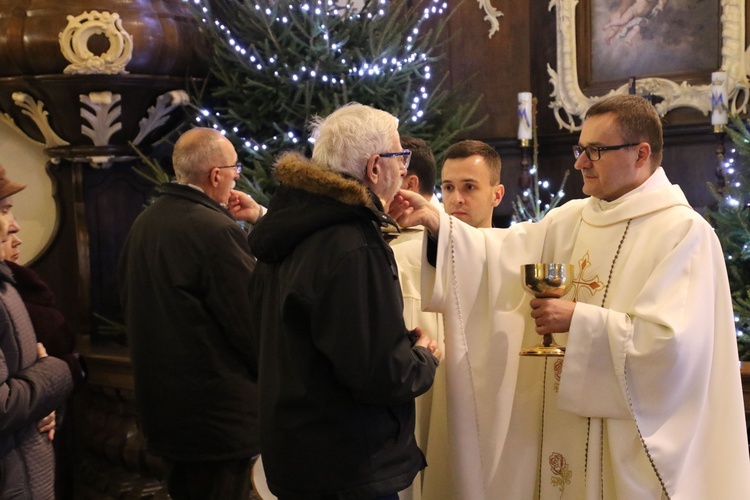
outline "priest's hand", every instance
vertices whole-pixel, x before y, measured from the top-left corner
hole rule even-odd
[[[389,215],[402,227],[409,227],[417,225],[423,225],[433,236],[437,236],[440,222],[440,215],[438,209],[418,193],[411,191],[401,189],[389,206]]]
[[[541,335],[555,333],[561,333],[569,331],[575,306],[575,302],[567,300],[554,298],[535,298],[530,301],[530,305],[532,309],[531,314],[535,321],[536,328],[536,332]]]
[[[258,219],[267,211],[249,195],[237,190],[231,190],[229,201],[227,205],[228,209],[235,219],[247,221],[253,224],[257,223]]]

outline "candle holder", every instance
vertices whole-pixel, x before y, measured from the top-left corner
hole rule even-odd
[[[726,125],[722,124],[713,125],[713,131],[718,143],[716,148],[717,162],[715,170],[717,193],[722,194],[727,182],[726,175],[724,167],[725,153],[726,152],[724,144],[726,135]]]
[[[527,193],[532,186],[532,181],[531,168],[536,160],[535,153],[532,160],[532,149],[535,145],[536,127],[536,111],[537,99],[533,97],[531,93],[519,93],[519,139],[521,150],[521,171],[519,176],[518,183],[521,193]],[[522,194],[522,198],[524,202],[528,201],[529,196]],[[527,133],[531,137],[526,137]]]
[[[530,171],[531,163],[531,155],[532,139],[520,139],[521,155],[521,163],[520,161],[521,171],[519,178],[518,183],[522,193],[529,189],[532,181]]]

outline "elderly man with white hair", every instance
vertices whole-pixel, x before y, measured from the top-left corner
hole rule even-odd
[[[397,193],[411,153],[401,148],[395,116],[354,102],[313,123],[314,150],[311,161],[293,152],[279,158],[275,175],[281,184],[266,214],[251,232],[250,246],[258,261],[252,283],[253,327],[260,346],[259,376],[261,447],[268,485],[272,493],[286,499],[358,498],[397,498],[397,492],[409,486],[419,470],[427,465],[414,437],[414,399],[431,387],[440,355],[436,342],[420,330],[407,331],[402,314],[403,306],[395,258],[382,233],[383,228],[396,226],[383,209]]]

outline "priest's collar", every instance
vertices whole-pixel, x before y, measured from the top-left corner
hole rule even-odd
[[[640,194],[648,192],[658,188],[663,187],[664,183],[669,184],[669,182],[663,169],[660,165],[649,177],[644,183],[627,193],[612,201],[608,201],[596,198],[596,201],[600,209],[604,211],[611,209],[639,195]]]
[[[593,197],[589,198],[582,211],[581,216],[584,222],[595,227],[605,227],[632,219],[648,215],[677,206],[691,207],[679,186],[670,183],[663,169],[659,167],[642,185],[610,203]]]

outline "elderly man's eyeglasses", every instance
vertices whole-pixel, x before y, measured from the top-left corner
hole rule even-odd
[[[408,168],[412,153],[409,149],[405,149],[401,152],[379,153],[378,155],[385,158],[390,157],[401,157],[404,165],[404,168]]]
[[[244,165],[240,162],[236,162],[238,163],[231,165],[214,167],[217,168],[221,169],[230,168],[235,168],[237,173],[240,174]]]
[[[580,145],[575,145],[572,147],[574,156],[577,160],[584,152],[590,161],[598,161],[601,157],[601,152],[604,151],[617,150],[637,145],[641,143],[628,143],[626,144],[607,146],[588,146],[584,147]]]

